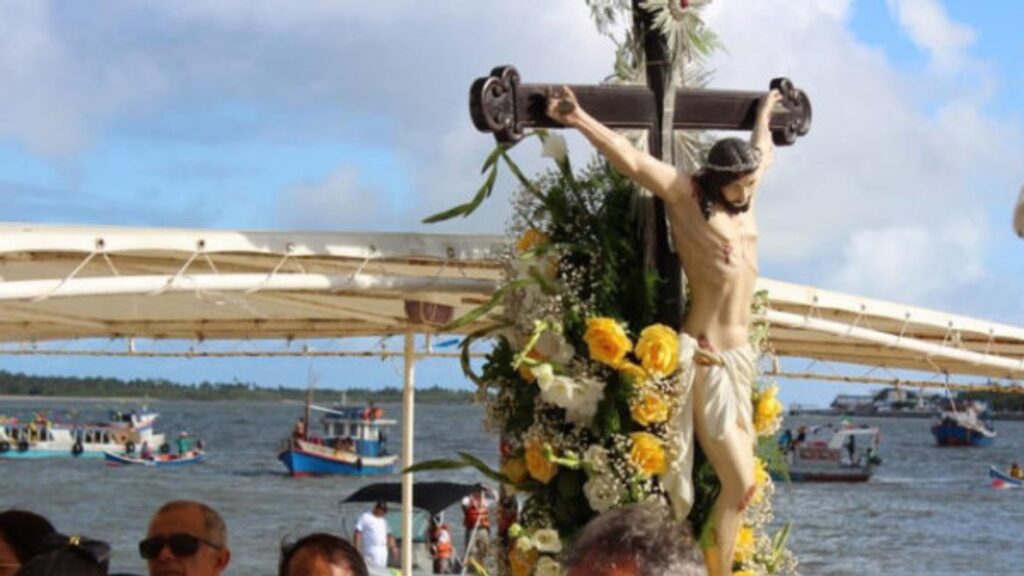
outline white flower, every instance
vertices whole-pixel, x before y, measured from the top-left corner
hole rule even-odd
[[[529,552],[534,546],[534,542],[530,537],[526,536],[521,536],[517,538],[515,544],[518,550],[522,552]]]
[[[542,156],[552,158],[558,162],[564,161],[568,153],[566,139],[557,133],[549,132],[542,139],[543,145],[542,152]]]
[[[600,445],[594,444],[587,448],[583,459],[584,463],[590,467],[594,474],[601,474],[608,470],[608,454],[606,449]]]
[[[589,425],[593,419],[597,412],[599,404],[604,396],[604,382],[598,380],[586,378],[583,378],[578,381],[579,389],[577,396],[577,400],[571,408],[567,408],[567,419],[576,424],[583,426]]]
[[[604,383],[596,380],[586,378],[577,380],[566,376],[552,375],[549,379],[545,370],[538,375],[537,385],[541,390],[541,397],[544,401],[562,408],[566,410],[566,416],[569,421],[581,426],[585,426],[589,424],[597,412],[598,405],[603,397]]]
[[[555,376],[552,365],[547,363],[544,363],[530,368],[530,370],[536,379],[538,387],[543,391],[550,387]]]
[[[550,557],[546,556],[542,556],[538,561],[535,567],[534,576],[560,576],[563,574],[561,566],[557,561]]]
[[[556,364],[565,365],[571,361],[575,354],[575,350],[573,346],[567,342],[564,336],[554,331],[546,331],[540,337],[534,346],[537,351]]]
[[[599,513],[603,512],[619,504],[626,494],[624,487],[614,478],[610,475],[606,474],[601,474],[590,478],[584,485],[584,491],[591,508],[595,511]]]
[[[539,552],[546,553],[552,553],[556,554],[561,552],[562,548],[562,544],[558,532],[552,529],[540,529],[535,532],[533,536],[533,544]]]

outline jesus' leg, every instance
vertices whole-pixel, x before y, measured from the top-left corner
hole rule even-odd
[[[728,575],[732,573],[732,561],[736,538],[742,519],[744,509],[749,502],[754,490],[754,467],[753,440],[740,422],[726,423],[724,435],[715,439],[709,432],[703,408],[708,397],[707,382],[707,368],[700,367],[694,385],[694,421],[698,441],[721,482],[721,490],[712,511],[711,521],[713,526],[716,545],[705,552],[709,569],[709,576]]]

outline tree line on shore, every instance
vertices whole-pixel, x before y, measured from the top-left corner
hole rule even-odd
[[[306,392],[305,387],[263,387],[247,382],[202,382],[198,384],[184,384],[161,378],[127,380],[110,377],[39,376],[0,370],[0,394],[16,396],[45,397],[134,397],[171,400],[304,400]],[[389,387],[381,389],[355,388],[343,388],[350,402],[358,404],[371,400],[382,403],[402,401],[401,388]],[[416,398],[418,402],[466,402],[472,400],[472,392],[441,387],[436,385],[426,388],[416,388]],[[335,388],[318,388],[315,393],[320,397],[338,395],[342,390]]]

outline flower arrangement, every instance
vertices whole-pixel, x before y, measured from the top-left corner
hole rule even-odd
[[[526,179],[501,145],[484,166],[494,170],[501,159],[521,183],[508,231],[513,240],[502,255],[506,279],[490,302],[456,323],[490,317],[493,324],[467,337],[463,352],[478,338],[495,337],[495,344],[477,375],[464,353],[464,368],[478,386],[478,400],[486,406],[485,428],[501,436],[500,469],[492,470],[475,457],[463,453],[458,460],[420,463],[413,470],[474,466],[502,485],[505,494],[519,496],[522,509],[503,537],[496,562],[503,574],[560,574],[557,556],[566,542],[594,516],[617,506],[654,500],[669,506],[665,478],[680,451],[673,416],[679,410],[688,385],[680,369],[680,339],[674,328],[654,322],[658,274],[644,266],[638,234],[638,189],[601,159],[596,159],[578,174],[573,171],[561,137],[537,129],[546,154],[554,158],[557,167],[533,181]],[[781,574],[795,571],[795,558],[784,548],[788,528],[768,536],[773,488],[766,467],[777,459],[766,450],[757,465],[757,490],[737,542],[734,569],[741,574]],[[772,447],[782,412],[775,385],[760,384],[751,390],[756,427],[763,448]],[[718,489],[717,478],[698,450],[694,471],[695,501],[689,517],[696,532],[706,534],[711,507]],[[478,202],[451,210],[446,215],[467,214]],[[754,329],[754,338],[764,339],[765,329]],[[490,194],[490,189],[481,189],[480,199]]]

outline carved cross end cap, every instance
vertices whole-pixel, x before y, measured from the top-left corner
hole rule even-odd
[[[801,90],[795,87],[788,78],[774,78],[770,84],[770,89],[778,89],[783,97],[782,103],[788,112],[784,124],[780,126],[773,124],[771,128],[774,143],[780,146],[794,144],[798,137],[805,136],[810,130],[812,119],[812,107],[808,96]]]
[[[523,132],[516,116],[516,93],[520,80],[519,74],[513,66],[500,66],[493,69],[489,76],[479,78],[472,84],[470,92],[470,111],[473,123],[479,131],[493,133],[499,142],[515,142],[523,137]]]

